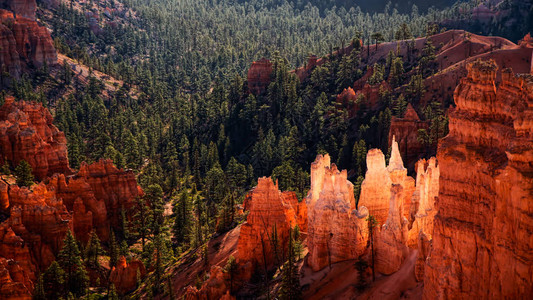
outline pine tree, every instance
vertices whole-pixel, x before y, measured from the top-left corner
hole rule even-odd
[[[152,218],[152,212],[149,208],[144,197],[138,197],[136,201],[136,205],[135,209],[136,213],[133,218],[135,226],[134,227],[137,233],[137,237],[141,239],[142,250],[144,253],[146,243],[146,239],[148,238],[150,230],[150,226]]]
[[[72,292],[74,295],[79,296],[85,295],[87,291],[89,280],[87,272],[84,266],[80,251],[77,243],[71,232],[69,230],[63,242],[63,247],[59,253],[58,258],[59,264],[64,271],[65,269],[66,279],[66,286],[69,292]]]
[[[190,230],[191,221],[190,219],[191,209],[189,196],[185,190],[179,194],[178,199],[175,200],[173,207],[173,213],[175,217],[174,222],[172,229],[174,240],[173,238],[174,243],[177,247],[181,246],[188,241]]]
[[[17,182],[16,180],[17,185],[21,186],[25,186],[30,187],[33,183],[34,177],[32,173],[32,168],[27,161],[23,160],[21,160],[15,170],[15,174],[17,178]]]
[[[107,300],[118,300],[120,299],[118,295],[114,284],[111,284],[108,294]]]
[[[58,299],[62,298],[65,294],[66,290],[65,289],[65,272],[58,263],[57,261],[54,261],[49,267],[42,275],[42,282],[44,291],[47,299]]]
[[[301,299],[302,295],[301,296],[300,276],[296,264],[294,246],[294,239],[293,232],[292,228],[289,228],[288,260],[284,264],[282,272],[282,281],[279,293],[279,299],[286,300],[294,300]]]
[[[378,223],[376,219],[373,215],[369,215],[367,219],[369,232],[369,241],[371,249],[371,260],[372,276],[374,282],[375,280],[375,260],[374,243],[375,227],[377,227],[379,223]]]
[[[47,298],[47,296],[44,287],[44,279],[43,274],[41,274],[38,279],[37,283],[36,283],[34,288],[33,299],[36,300],[46,300]]]
[[[238,270],[238,265],[234,256],[230,256],[227,261],[225,266],[224,269],[230,276],[230,293],[232,292],[233,288],[233,284],[234,278]]]
[[[109,260],[110,267],[116,266],[117,262],[118,262],[120,249],[116,240],[115,235],[113,230],[111,230],[111,233],[109,243],[109,250],[110,262]]]
[[[11,174],[10,167],[8,162],[5,158],[4,160],[4,164],[0,167],[0,174],[9,175]]]
[[[86,251],[87,264],[91,267],[96,268],[99,266],[98,260],[98,256],[103,253],[103,250],[101,246],[100,240],[95,230],[93,230],[92,229],[90,238],[87,244]]]

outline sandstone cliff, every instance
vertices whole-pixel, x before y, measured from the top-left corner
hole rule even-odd
[[[308,208],[308,234],[307,241],[309,253],[307,262],[313,270],[317,271],[333,263],[350,259],[354,259],[363,254],[367,246],[368,232],[367,220],[368,210],[363,207],[358,210],[355,209],[355,200],[353,192],[353,186],[347,179],[347,170],[339,171],[335,165],[330,163],[330,157],[326,154],[325,156],[319,155],[311,167],[311,187],[306,200]]]
[[[39,104],[24,102],[14,102],[12,98],[7,98],[5,103],[0,109],[0,133],[1,156],[13,163],[25,158],[32,166],[35,175],[43,181],[30,187],[18,187],[13,177],[7,176],[0,177],[0,284],[0,299],[25,299],[31,296],[34,283],[39,271],[45,270],[56,257],[62,246],[63,239],[70,229],[82,243],[87,242],[91,230],[95,228],[101,240],[108,241],[111,228],[120,229],[121,211],[125,210],[126,218],[131,219],[136,198],[143,195],[142,189],[138,186],[133,171],[118,170],[110,160],[103,160],[89,165],[82,163],[79,171],[72,176],[68,164],[65,135],[52,124],[52,118],[49,112]],[[121,293],[131,290],[136,283],[137,268],[144,274],[142,263],[134,261],[122,268],[118,268],[114,271],[113,279]],[[45,177],[53,173],[53,177]]]
[[[33,68],[39,68],[46,64],[50,66],[57,64],[57,54],[52,41],[50,34],[46,28],[40,25],[33,19],[18,15],[16,17],[13,12],[2,9],[0,9],[0,61],[1,71],[9,73],[13,77],[17,78],[21,76],[24,69]],[[9,78],[5,78],[2,74],[2,83],[8,83]],[[11,1],[15,3],[20,1]]]
[[[21,160],[25,160],[32,166],[33,172],[37,179],[42,179],[55,173],[61,173],[70,174],[67,151],[67,142],[64,133],[59,131],[57,127],[53,125],[53,119],[49,111],[40,104],[25,101],[15,102],[12,97],[7,97],[4,104],[0,109],[0,163],[4,164],[4,159],[7,159],[14,168]]]
[[[471,298],[529,298],[533,293],[533,284],[531,280],[533,272],[533,208],[531,200],[533,196],[533,168],[531,164],[533,153],[533,82],[531,76],[517,77],[507,70],[503,72],[501,84],[496,88],[497,67],[494,61],[483,62],[477,61],[468,65],[468,76],[461,81],[454,94],[456,109],[449,114],[450,134],[439,143],[438,156],[440,168],[440,192],[435,219],[432,248],[425,268],[424,299]]]
[[[286,250],[288,242],[289,228],[297,226],[306,227],[305,223],[298,224],[298,208],[293,207],[297,196],[292,192],[281,192],[271,178],[262,177],[258,179],[258,185],[248,194],[245,206],[245,210],[249,210],[246,222],[241,226],[237,249],[237,261],[243,269],[243,278],[249,279],[256,268],[267,269],[277,265],[281,264],[286,256]],[[273,237],[277,235],[278,245],[274,246]]]
[[[398,144],[393,136],[391,154],[387,168],[385,164],[385,157],[379,149],[371,149],[367,155],[367,172],[361,187],[361,192],[358,206],[368,208],[368,213],[376,218],[378,225],[375,230],[374,238],[376,271],[387,275],[398,271],[411,250],[425,245],[419,245],[418,240],[424,237],[429,241],[432,235],[434,210],[433,206],[438,193],[439,168],[436,164],[436,158],[430,159],[426,166],[426,160],[420,160],[418,164],[416,184],[414,179],[408,175],[399,150]],[[422,262],[426,259],[426,251],[419,255]],[[418,269],[419,275],[424,273],[423,263]]]

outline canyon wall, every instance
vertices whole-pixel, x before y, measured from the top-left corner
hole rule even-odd
[[[512,299],[527,298],[533,295],[533,201],[533,167],[531,163],[533,155],[533,80],[530,75],[516,76],[509,70],[503,70],[501,84],[496,88],[497,64],[493,61],[477,61],[467,66],[468,74],[457,87],[454,94],[456,107],[449,115],[449,135],[439,142],[438,155],[440,170],[440,190],[435,219],[432,246],[426,264],[424,278],[424,299],[467,298]]]
[[[59,173],[70,174],[67,151],[67,142],[64,133],[59,131],[57,127],[53,125],[53,119],[49,111],[40,104],[25,101],[15,102],[13,97],[6,97],[4,105],[0,109],[0,163],[4,165],[4,160],[7,159],[13,167],[17,166],[21,160],[26,160],[32,167],[34,176],[38,179],[42,179],[55,173]]]
[[[57,197],[62,199],[69,210],[74,212],[74,232],[79,240],[85,241],[89,239],[90,231],[94,228],[102,241],[108,241],[111,227],[118,231],[121,227],[121,211],[124,210],[127,218],[131,218],[132,210],[136,202],[136,198],[143,195],[143,191],[137,184],[133,171],[127,171],[116,168],[111,160],[101,160],[90,165],[82,163],[78,172],[72,176],[66,176],[62,174],[57,174],[47,180],[48,186],[57,193]]]

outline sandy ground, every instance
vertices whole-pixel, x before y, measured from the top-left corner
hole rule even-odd
[[[416,260],[417,251],[413,249],[399,271],[389,276],[378,275],[375,282],[370,284],[366,289],[361,292],[357,289],[356,285],[358,281],[358,274],[354,264],[354,260],[333,264],[331,270],[328,267],[318,272],[313,273],[309,267],[302,267],[303,277],[301,283],[304,290],[304,299],[375,299],[421,299],[423,284],[416,282],[414,274],[414,268]],[[367,282],[371,282],[371,277],[368,277]]]

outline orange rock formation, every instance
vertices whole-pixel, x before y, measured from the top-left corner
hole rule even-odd
[[[263,58],[260,60],[252,63],[247,75],[248,89],[250,92],[256,95],[261,93],[266,90],[271,81],[272,63],[267,59]]]
[[[77,237],[83,241],[88,241],[90,229],[95,228],[100,239],[104,241],[108,241],[110,234],[110,227],[120,229],[121,210],[125,211],[128,217],[137,197],[141,196],[143,192],[137,184],[134,173],[116,168],[110,160],[101,160],[90,165],[82,163],[79,172],[73,176],[67,177],[61,173],[49,179],[48,186],[56,191],[58,197],[62,199],[69,210],[74,212],[74,217],[80,217],[74,219],[74,231]]]
[[[439,171],[435,158],[430,159],[427,168],[425,159],[418,162],[416,185],[414,179],[407,175],[407,170],[404,166],[397,143],[393,136],[391,155],[388,166],[386,168],[384,156],[379,149],[371,149],[367,155],[367,172],[361,187],[361,193],[359,201],[359,207],[367,207],[370,215],[374,216],[379,224],[376,229],[375,240],[376,270],[383,274],[391,274],[399,270],[401,265],[408,255],[409,248],[414,249],[418,248],[418,239],[423,235],[430,241],[433,227],[433,206],[438,193],[438,185]],[[425,254],[421,255],[421,260],[425,260]],[[423,274],[423,265],[420,270]]]
[[[189,300],[207,300],[212,299],[229,300],[233,300],[236,298],[230,294],[229,290],[230,286],[228,284],[230,280],[228,273],[224,271],[221,267],[217,266],[213,266],[210,271],[210,275],[209,279],[205,281],[199,291],[196,287],[189,286],[185,293],[184,299]]]
[[[237,249],[238,253],[236,257],[238,262],[243,268],[244,278],[250,278],[254,270],[258,267],[265,268],[269,268],[283,262],[283,257],[286,257],[286,249],[288,242],[289,228],[297,225],[301,228],[306,228],[305,220],[297,217],[299,208],[292,207],[297,202],[296,195],[292,192],[281,192],[271,178],[262,177],[258,179],[258,185],[248,194],[244,209],[249,211],[246,222],[241,226]],[[277,249],[273,246],[272,238],[274,230],[277,234],[277,238],[279,242]],[[298,219],[305,222],[298,225]]]
[[[39,104],[23,102],[16,103],[9,97],[0,110],[0,144],[6,157],[11,161],[26,159],[32,166],[36,176],[43,177],[56,172],[52,178],[46,177],[43,181],[28,188],[15,185],[13,179],[8,176],[0,177],[0,284],[0,299],[24,299],[30,297],[38,270],[45,270],[56,257],[62,246],[62,242],[69,229],[83,242],[87,241],[91,230],[95,228],[100,238],[104,241],[108,240],[111,228],[120,228],[121,210],[125,210],[127,218],[131,218],[135,198],[142,196],[143,192],[137,184],[133,171],[118,170],[110,160],[104,160],[88,165],[83,163],[78,173],[72,176],[68,165],[65,136],[52,123],[52,118],[49,112]],[[129,291],[137,279],[136,274],[140,262],[132,262],[123,269],[118,268],[114,274],[119,292]]]
[[[116,266],[112,268],[109,279],[110,283],[114,284],[117,291],[121,296],[135,289],[137,286],[138,274],[142,278],[145,276],[146,272],[144,265],[141,261],[137,260],[133,260],[128,264],[124,256],[121,256]]]
[[[38,24],[35,20],[18,15],[15,17],[14,13],[0,8],[0,64],[2,72],[6,72],[16,78],[20,77],[23,69],[33,67],[38,68],[42,67],[46,62],[49,66],[57,64],[57,55],[50,34],[46,28]]]
[[[407,167],[412,170],[414,163],[424,155],[426,150],[422,144],[418,141],[418,129],[427,129],[430,124],[426,121],[422,121],[410,103],[409,103],[405,114],[403,118],[392,117],[389,132],[388,141],[388,145],[392,146],[393,137],[395,137],[398,143],[401,156],[404,158]]]
[[[333,263],[355,258],[363,254],[366,248],[368,235],[368,228],[366,219],[369,211],[363,207],[358,210],[355,209],[355,201],[352,183],[347,180],[347,170],[339,171],[335,165],[330,163],[330,158],[327,154],[318,156],[311,167],[311,188],[306,199],[308,210],[308,236],[307,240],[309,253],[307,262],[315,272]]]
[[[57,127],[53,125],[53,119],[49,111],[40,104],[25,101],[15,102],[12,97],[7,97],[4,104],[0,109],[0,163],[4,163],[5,158],[15,167],[22,160],[26,160],[32,167],[33,173],[39,180],[54,173],[70,173],[68,161],[66,138],[63,132],[59,131]]]
[[[501,84],[496,88],[497,66],[494,61],[484,62],[478,61],[468,65],[468,76],[461,81],[454,94],[456,109],[450,113],[450,134],[439,143],[438,156],[441,173],[438,212],[435,218],[432,248],[425,268],[424,299],[465,298],[529,298],[533,293],[533,251],[533,205],[533,167],[531,163],[533,154],[533,80],[529,75],[518,77],[508,70],[503,71]]]

